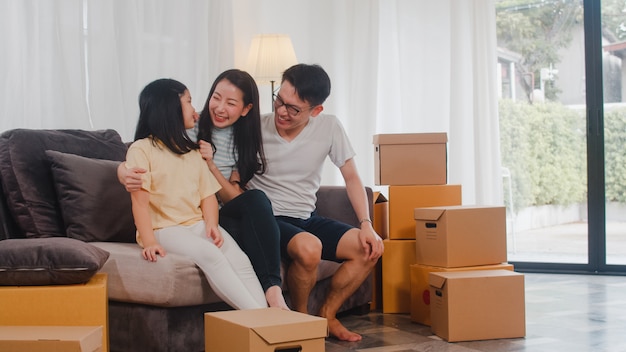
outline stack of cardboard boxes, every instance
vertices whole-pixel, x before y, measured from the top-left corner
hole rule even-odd
[[[388,209],[386,229],[382,230],[384,235],[385,252],[382,258],[381,282],[382,290],[382,312],[387,313],[410,313],[410,282],[409,266],[416,263],[416,246],[414,208],[462,204],[461,185],[447,185],[447,133],[422,133],[420,134],[385,134],[375,135],[373,139],[375,150],[375,184],[388,186]],[[375,203],[375,212],[374,223],[378,225],[380,216]]]
[[[506,263],[506,219],[505,208],[501,206],[461,206],[461,185],[447,185],[446,135],[439,133],[374,135],[376,162],[376,185],[389,185],[388,238],[385,242],[385,252],[382,259],[382,312],[387,313],[410,313],[412,321],[431,326],[433,333],[449,341],[459,341],[517,337],[525,336],[524,276],[513,271],[513,266]]]

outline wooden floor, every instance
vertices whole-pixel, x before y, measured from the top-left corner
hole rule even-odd
[[[521,351],[544,352],[563,351],[626,352],[626,276],[543,274],[527,273],[525,278],[526,322],[526,338],[449,343],[431,334],[430,327],[411,322],[408,314],[383,314],[379,312],[372,312],[366,315],[353,315],[340,318],[344,325],[363,336],[363,340],[357,343],[342,342],[332,338],[326,339],[326,352],[360,351],[369,352],[390,351],[399,352],[420,351],[424,352],[437,351],[462,352],[481,351]]]

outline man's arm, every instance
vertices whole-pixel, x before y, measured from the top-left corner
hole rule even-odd
[[[126,169],[126,162],[121,162],[118,167],[117,170],[118,181],[125,186],[126,190],[129,192],[137,191],[141,189],[142,183],[142,175],[147,171],[142,168],[136,168]]]
[[[345,182],[349,200],[360,222],[360,237],[361,243],[369,259],[378,259],[382,254],[384,249],[382,241],[380,237],[374,230],[372,226],[369,210],[369,201],[365,189],[358,173],[353,159],[351,157],[340,169]]]

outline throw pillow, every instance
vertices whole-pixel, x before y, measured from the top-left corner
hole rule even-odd
[[[94,241],[135,242],[135,227],[132,212],[130,195],[119,182],[116,173],[119,161],[95,159],[48,150],[44,153],[49,158],[56,191],[67,236],[87,242]]]
[[[50,285],[78,284],[87,282],[96,273],[102,268],[109,256],[109,252],[87,243],[74,239],[61,237],[56,238],[9,239],[0,241],[0,285],[21,286]]]
[[[20,231],[26,237],[40,237],[65,236],[65,231],[53,183],[49,163],[44,151],[52,150],[95,158],[121,161],[125,159],[127,147],[122,141],[120,135],[114,130],[87,131],[81,130],[43,130],[15,129],[0,133],[0,175],[5,193],[8,207]]]

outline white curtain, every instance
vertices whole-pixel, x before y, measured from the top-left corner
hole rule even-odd
[[[502,203],[497,114],[495,16],[494,0],[342,0],[293,1],[285,0],[120,0],[107,1],[85,0],[3,0],[0,4],[0,35],[3,52],[0,63],[2,86],[0,93],[1,131],[13,128],[49,128],[116,129],[126,141],[132,140],[138,112],[137,96],[142,87],[154,78],[167,77],[178,79],[190,88],[196,109],[201,109],[213,79],[219,72],[231,67],[245,68],[248,47],[254,35],[260,33],[290,34],[299,62],[320,64],[328,71],[333,84],[331,95],[325,105],[325,112],[338,115],[357,150],[356,162],[365,184],[373,186],[373,135],[379,133],[448,132],[449,183],[462,184],[464,204],[498,204]],[[260,83],[261,111],[270,112],[270,87]],[[324,184],[341,184],[341,178],[334,167],[325,167]]]
[[[0,2],[0,45],[2,52],[0,56],[0,96],[1,130],[16,128],[89,128],[82,120],[87,114],[84,85],[84,74],[82,62],[82,28],[80,14],[80,1],[64,1],[60,0],[40,1],[5,0]]]
[[[420,0],[385,0],[380,7],[380,39],[378,75],[378,103],[376,127],[378,133],[423,132],[448,132],[448,184],[462,184],[464,204],[502,204],[497,105],[495,9],[493,0],[442,0],[438,1]]]

